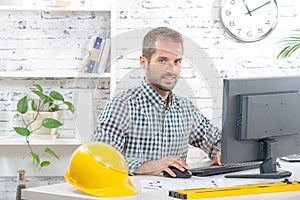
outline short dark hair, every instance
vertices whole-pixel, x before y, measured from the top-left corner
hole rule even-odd
[[[147,58],[148,62],[150,62],[152,54],[156,51],[155,44],[155,42],[159,39],[170,39],[175,42],[180,43],[183,49],[183,40],[182,35],[178,32],[172,29],[165,27],[159,27],[157,28],[151,29],[145,36],[143,42],[142,51],[142,55]]]

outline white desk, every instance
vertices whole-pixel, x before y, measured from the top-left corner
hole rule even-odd
[[[54,200],[89,200],[102,199],[98,197],[91,196],[82,192],[74,187],[68,183],[62,183],[58,184],[33,188],[23,189],[23,198],[27,200]],[[131,196],[114,198],[120,200],[152,200],[171,199],[176,200],[176,198],[170,197],[168,195],[168,190],[156,189],[146,189],[141,187],[140,180],[164,180],[168,179],[161,176],[134,176],[130,177],[136,187],[138,191],[138,194]],[[293,191],[291,192],[273,193],[269,193],[250,195],[243,195],[242,199],[245,200],[251,199],[255,200],[260,199],[285,200],[300,200],[300,191]],[[211,180],[222,179],[228,185],[247,184],[251,181],[258,183],[273,182],[281,181],[284,179],[232,179],[224,178],[224,175],[218,175],[214,176],[205,177],[204,179],[213,179]],[[300,163],[293,163],[281,162],[282,169],[292,171],[293,173],[289,179],[292,181],[300,181]],[[240,200],[242,196],[232,196],[228,197],[220,197],[214,199],[223,200]],[[258,172],[258,169],[257,169],[235,173],[241,173]],[[190,179],[199,180],[204,178],[194,176]],[[107,200],[112,198],[103,198]],[[212,198],[208,198],[211,200]]]

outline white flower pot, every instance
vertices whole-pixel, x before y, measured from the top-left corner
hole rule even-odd
[[[30,138],[35,139],[53,139],[57,138],[58,134],[57,133],[57,128],[51,128],[53,129],[46,128],[42,126],[41,128],[31,133]],[[62,113],[62,111],[58,111],[54,112],[40,112],[38,117],[36,121],[29,126],[30,130],[34,130],[41,126],[42,124],[43,119],[48,118],[52,118],[58,120],[60,120]],[[35,111],[28,111],[26,116],[27,120],[32,120],[36,113]]]

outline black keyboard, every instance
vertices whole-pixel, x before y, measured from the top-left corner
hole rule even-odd
[[[233,172],[241,171],[246,170],[252,169],[259,168],[261,162],[245,162],[243,163],[226,164],[224,165],[218,166],[216,165],[212,166],[208,166],[195,168],[191,168],[190,170],[192,173],[192,175],[201,177],[213,175],[222,174]]]
[[[300,162],[300,154],[293,154],[291,155],[286,156],[279,158],[282,160],[289,162]]]

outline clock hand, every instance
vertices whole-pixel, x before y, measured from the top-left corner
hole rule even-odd
[[[247,11],[246,16],[248,13],[251,17],[252,16],[251,12],[248,7],[246,3],[245,4],[245,0],[243,0],[243,2],[248,12]]]
[[[272,2],[269,1],[264,4],[250,11],[251,12],[249,13],[250,12],[247,13],[246,14],[246,15],[249,14],[252,12],[270,3]]]

